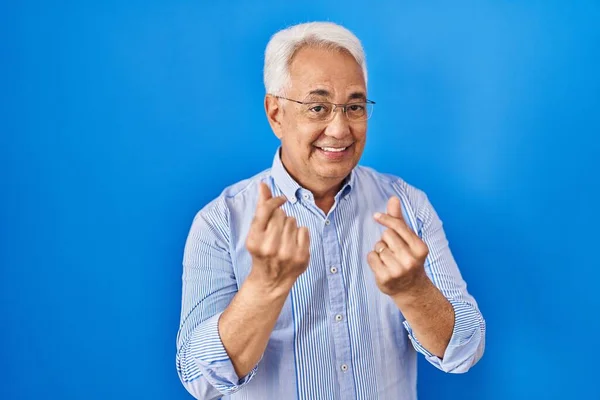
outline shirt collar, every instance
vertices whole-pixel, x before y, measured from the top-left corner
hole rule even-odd
[[[271,174],[275,182],[282,192],[291,203],[295,204],[298,200],[298,190],[304,190],[289,174],[282,163],[280,154],[281,150],[281,145],[277,150],[275,154],[271,170]],[[354,170],[352,170],[348,177],[344,181],[342,188],[336,196],[346,197],[354,186],[356,178]]]

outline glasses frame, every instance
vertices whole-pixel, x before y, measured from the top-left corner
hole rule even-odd
[[[319,121],[320,122],[329,122],[333,119],[334,113],[338,108],[341,108],[345,117],[349,121],[361,122],[366,121],[371,117],[372,113],[366,116],[367,118],[359,120],[349,119],[347,112],[347,107],[359,103],[370,104],[375,105],[377,102],[367,99],[363,101],[357,101],[353,103],[342,103],[340,104],[327,101],[312,101],[306,102],[288,98],[282,96],[272,95],[273,97],[293,102],[299,104],[303,105],[318,104],[329,104],[333,106],[331,111],[330,116],[327,120]]]

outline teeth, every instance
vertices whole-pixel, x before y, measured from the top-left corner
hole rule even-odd
[[[339,152],[343,151],[348,147],[341,148],[323,147],[321,147],[322,150],[330,152]]]

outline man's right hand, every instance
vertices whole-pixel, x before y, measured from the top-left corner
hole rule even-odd
[[[253,263],[249,278],[264,285],[267,289],[287,294],[298,277],[305,271],[308,266],[310,254],[309,249],[310,242],[308,228],[304,227],[298,228],[295,217],[287,217],[284,211],[280,208],[287,200],[284,196],[273,197],[267,185],[261,182],[259,189],[259,198],[254,218],[251,224],[246,242],[246,246],[252,257]]]

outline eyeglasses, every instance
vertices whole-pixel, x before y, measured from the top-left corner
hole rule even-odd
[[[343,111],[349,121],[366,121],[372,115],[374,102],[370,100],[354,102],[343,104],[339,104],[328,102],[318,101],[320,102],[304,102],[280,96],[273,96],[277,98],[297,103],[302,105],[301,112],[302,117],[308,120],[318,122],[328,122],[332,120],[334,115],[334,111],[339,108]]]

